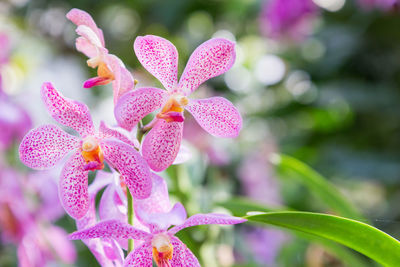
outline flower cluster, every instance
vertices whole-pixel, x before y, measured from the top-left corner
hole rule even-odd
[[[134,48],[137,58],[144,67],[162,83],[166,90],[154,87],[134,88],[137,83],[119,58],[109,53],[105,46],[103,34],[89,14],[76,8],[67,13],[67,18],[77,25],[76,49],[89,57],[88,66],[97,69],[97,76],[86,81],[82,87],[86,88],[112,83],[115,107],[114,114],[118,124],[112,128],[101,122],[97,131],[94,125],[88,107],[82,103],[66,98],[47,81],[41,88],[41,97],[49,114],[59,123],[76,131],[79,136],[69,134],[56,125],[42,125],[28,132],[20,144],[19,152],[21,161],[30,168],[42,170],[53,167],[64,159],[59,184],[59,193],[62,205],[67,213],[76,220],[78,231],[69,236],[73,239],[82,239],[102,266],[152,266],[152,258],[158,267],[175,266],[199,266],[199,262],[192,253],[174,234],[187,227],[203,224],[236,224],[246,221],[240,218],[219,214],[197,214],[187,218],[186,211],[180,202],[171,207],[166,182],[155,173],[167,169],[175,160],[180,149],[185,119],[184,113],[186,109],[204,130],[217,137],[232,138],[238,136],[242,126],[242,118],[233,104],[223,97],[213,97],[205,99],[194,99],[188,98],[202,83],[229,70],[235,61],[235,44],[223,38],[215,38],[205,42],[194,50],[178,82],[178,52],[174,45],[164,38],[151,35],[136,38]],[[135,249],[124,259],[123,249],[127,248],[126,239],[135,239]],[[143,143],[124,133],[136,130],[144,136]],[[149,124],[142,126],[141,119],[155,111],[155,116]],[[96,194],[105,187],[97,213],[95,204]],[[96,171],[96,178],[92,184],[88,185],[88,174]],[[128,207],[132,195],[135,213],[130,215]],[[138,219],[130,226],[127,218],[134,215]],[[112,172],[105,172],[106,164]]]

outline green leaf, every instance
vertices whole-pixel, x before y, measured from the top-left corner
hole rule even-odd
[[[354,267],[363,267],[369,265],[358,256],[353,253],[346,248],[332,241],[317,236],[304,233],[298,233],[298,236],[309,241],[321,244],[325,249],[340,259],[349,266]],[[274,212],[278,211],[287,210],[287,207],[267,207],[250,199],[243,197],[235,197],[223,202],[219,202],[215,204],[222,207],[227,209],[235,216],[242,216],[252,211],[270,212]]]
[[[267,207],[254,201],[244,197],[234,197],[224,202],[220,202],[216,203],[216,205],[221,206],[229,210],[235,216],[243,216],[247,214],[248,212],[255,211],[268,212],[282,210],[286,210],[288,209],[284,207],[278,208],[280,209],[276,208]]]
[[[285,211],[287,212],[272,212],[246,216],[245,218],[252,222],[256,222],[278,226],[302,232],[335,241],[355,250],[369,257],[382,265],[392,267],[399,266],[400,262],[400,242],[387,234],[367,224],[358,221],[337,216],[317,213],[305,212]]]
[[[360,213],[339,191],[335,186],[322,176],[304,163],[292,157],[285,155],[280,155],[276,154],[271,157],[271,161],[278,169],[281,174],[280,177],[288,179],[294,179],[301,183],[305,186],[317,197],[327,205],[335,212],[339,215],[363,221],[367,221]]]

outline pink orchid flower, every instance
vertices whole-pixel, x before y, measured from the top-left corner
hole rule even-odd
[[[120,199],[114,198],[115,197],[110,198],[108,193],[106,194],[107,189],[113,186],[115,181],[113,174],[102,171],[98,171],[95,179],[88,189],[90,200],[90,204],[88,212],[81,218],[76,220],[77,229],[82,230],[95,225],[98,222],[96,210],[96,197],[99,191],[106,186],[107,187],[101,199],[99,211],[100,215],[101,220],[103,215],[107,210],[107,217],[115,219],[120,219],[127,222],[126,215],[126,206],[124,211],[121,212],[121,208]],[[111,266],[118,267],[123,266],[124,256],[120,243],[115,240],[107,238],[102,239],[96,239],[82,240],[92,253],[101,266]],[[105,199],[110,204],[102,208]]]
[[[222,38],[212,39],[202,44],[193,52],[181,77],[179,83],[177,78],[178,68],[178,54],[174,45],[167,40],[156,36],[149,35],[136,38],[134,45],[135,52],[142,65],[163,84],[167,91],[156,88],[141,88],[127,93],[118,101],[114,111],[119,125],[130,131],[143,117],[157,109],[161,108],[156,117],[148,128],[153,127],[145,138],[142,145],[142,154],[154,171],[162,171],[172,164],[178,153],[183,133],[184,109],[188,110],[204,130],[217,137],[237,137],[242,126],[242,119],[237,109],[227,99],[220,97],[213,97],[205,99],[189,100],[187,97],[208,79],[222,74],[231,68],[235,60],[234,43]]]
[[[149,232],[138,229],[128,224],[115,220],[110,220],[101,222],[94,226],[71,234],[70,238],[74,240],[78,239],[103,238],[120,238],[142,240],[143,242],[130,253],[125,260],[124,266],[147,267],[152,265],[152,257],[158,267],[193,266],[200,266],[198,260],[188,248],[174,234],[185,228],[198,225],[213,224],[221,224],[226,225],[242,223],[247,220],[235,217],[221,214],[197,214],[186,219],[186,212],[183,206],[178,202],[168,213],[142,213],[140,219],[143,223],[149,227]],[[175,226],[168,230],[171,225]]]
[[[54,166],[58,162],[69,152],[73,152],[62,169],[60,183],[60,195],[63,206],[69,215],[75,218],[80,218],[85,215],[89,207],[88,182],[88,172],[103,169],[105,160],[109,165],[120,172],[132,195],[136,198],[142,199],[148,197],[151,191],[151,173],[146,162],[134,148],[133,143],[120,133],[109,128],[102,122],[99,131],[96,132],[87,106],[82,103],[65,98],[49,83],[44,83],[41,92],[42,98],[48,111],[56,121],[75,130],[80,134],[80,138],[71,135],[54,125],[44,125],[29,131],[22,141],[19,149],[20,159],[26,165],[34,169],[47,169]]]
[[[94,86],[103,85],[113,82],[112,83],[114,94],[114,104],[122,94],[134,88],[134,80],[130,72],[125,67],[121,60],[114,55],[108,53],[108,51],[105,47],[105,43],[102,30],[98,28],[92,17],[87,12],[74,8],[65,16],[77,26],[76,32],[80,36],[76,40],[76,49],[90,58],[87,62],[88,67],[97,68],[97,76],[88,80],[84,83],[84,88],[90,88]]]

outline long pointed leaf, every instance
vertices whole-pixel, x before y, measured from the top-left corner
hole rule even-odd
[[[353,205],[337,190],[335,186],[322,176],[307,165],[300,161],[292,157],[285,155],[278,155],[276,154],[271,157],[271,162],[276,165],[280,174],[280,177],[288,179],[295,179],[305,186],[317,197],[327,205],[335,212],[339,215],[346,217],[363,221],[367,221]]]
[[[363,254],[383,265],[393,267],[400,266],[400,242],[387,234],[367,224],[357,221],[337,216],[317,213],[288,211],[286,212],[272,212],[246,216],[249,221],[256,222],[278,226],[314,235],[338,242]]]

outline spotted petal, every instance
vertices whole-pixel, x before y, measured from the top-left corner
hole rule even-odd
[[[66,17],[77,26],[84,25],[90,28],[97,36],[101,42],[102,46],[104,46],[104,39],[103,35],[102,30],[98,28],[92,17],[86,12],[82,10],[74,8],[67,13]]]
[[[197,214],[190,217],[182,224],[174,227],[167,232],[173,235],[185,228],[199,225],[212,224],[217,224],[228,225],[242,223],[248,220],[223,214],[210,213],[208,214]]]
[[[165,170],[168,167],[173,163],[178,153],[183,133],[183,122],[167,122],[164,120],[159,120],[152,129],[146,136],[143,142],[142,147],[142,152],[143,156],[149,164],[150,168],[157,172]]]
[[[115,138],[133,147],[135,147],[135,143],[122,133],[117,130],[111,128],[107,126],[104,122],[105,121],[101,121],[100,124],[99,130],[104,136],[104,138]]]
[[[135,127],[140,120],[150,113],[157,109],[161,107],[167,99],[168,95],[166,91],[156,88],[140,88],[125,94],[120,98],[115,107],[114,113],[117,121],[120,126],[130,131]]]
[[[120,172],[133,197],[140,199],[146,198],[150,195],[152,183],[151,180],[151,172],[146,162],[134,148],[122,142],[111,140],[103,140],[100,145],[103,151],[105,159],[115,168]]]
[[[64,97],[55,89],[51,83],[44,83],[41,91],[42,99],[45,104],[48,111],[53,118],[60,123],[66,126],[68,126],[74,129],[83,137],[90,135],[94,133],[94,127],[90,113],[88,108],[85,104],[75,101],[69,99]]]
[[[200,267],[198,260],[195,255],[191,252],[183,242],[176,237],[172,237],[171,239],[171,243],[173,247],[173,256],[170,262],[172,267]]]
[[[211,98],[195,100],[191,100],[189,104],[186,108],[193,116],[202,128],[211,134],[218,137],[231,137],[229,138],[237,137],[242,127],[242,119],[240,114],[230,101],[222,97],[211,97]]]
[[[84,230],[75,232],[69,235],[70,239],[75,240],[79,239],[102,238],[110,238],[117,239],[115,238],[132,239],[136,239],[143,240],[151,236],[150,234],[138,229],[137,229],[126,223],[121,222],[117,220],[106,220],[108,221],[103,221],[95,225]]]
[[[85,171],[84,168],[85,162],[82,156],[80,151],[78,150],[66,163],[61,173],[60,184],[60,198],[63,206],[67,213],[72,217],[76,219],[82,218],[87,212],[90,204],[88,190],[88,171]]]
[[[20,144],[19,150],[20,160],[27,166],[34,169],[44,169],[52,167],[64,157],[69,152],[78,146],[79,142],[78,138],[68,134],[55,125],[44,125],[28,132]]]
[[[178,61],[178,53],[175,46],[167,40],[163,38],[156,36],[151,35],[147,35],[143,37],[137,37],[134,43],[134,50],[138,59],[147,71],[148,71],[160,81],[167,90],[173,89],[177,83]]]
[[[151,242],[144,242],[143,244],[134,250],[129,254],[125,260],[124,265],[126,267],[146,267],[153,266],[152,261],[152,247],[150,243]]]
[[[178,91],[182,92],[185,95],[189,95],[195,90],[204,82],[209,79],[222,74],[231,68],[235,60],[235,44],[223,38],[215,38],[205,42],[196,49],[191,56],[182,75],[178,85]]]

